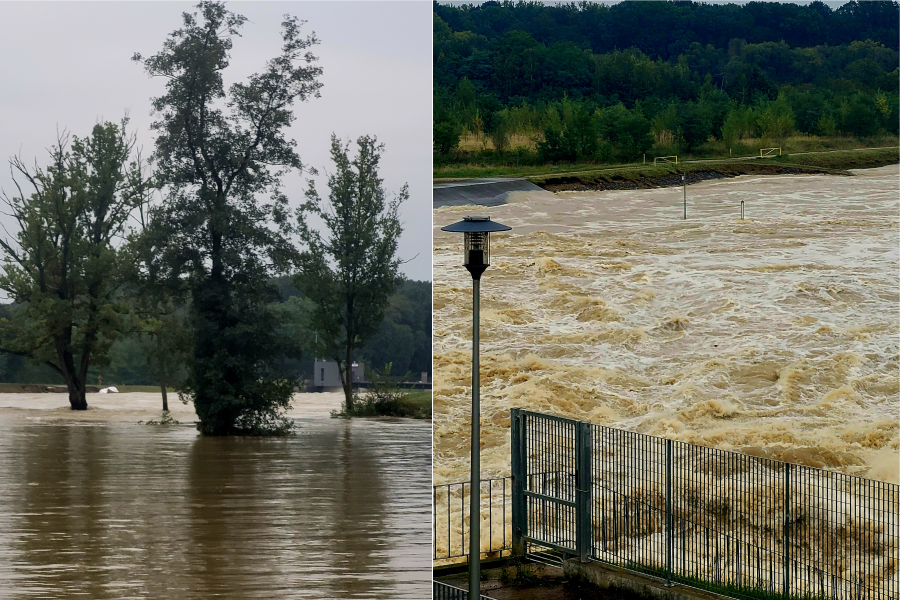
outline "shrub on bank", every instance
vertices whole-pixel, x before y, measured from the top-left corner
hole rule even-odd
[[[354,394],[353,408],[349,410],[344,402],[341,411],[332,411],[332,417],[339,418],[364,417],[400,417],[424,419],[430,419],[432,415],[431,391],[425,390],[413,391],[399,387],[397,378],[390,377],[391,363],[387,363],[382,371],[367,369],[366,377],[372,384],[367,390],[357,390]],[[410,379],[408,373],[398,381]]]

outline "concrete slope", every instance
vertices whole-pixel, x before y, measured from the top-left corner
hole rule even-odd
[[[518,178],[480,178],[433,184],[433,209],[445,206],[459,206],[472,204],[483,206],[495,206],[507,203],[509,194],[513,192],[531,192],[546,193],[541,188],[526,180]]]

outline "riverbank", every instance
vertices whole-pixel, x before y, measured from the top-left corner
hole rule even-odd
[[[786,154],[764,158],[750,156],[735,158],[694,160],[656,165],[649,164],[631,164],[611,166],[573,165],[547,165],[520,169],[500,166],[483,167],[476,165],[458,167],[452,171],[442,170],[435,182],[477,177],[521,177],[549,191],[567,191],[645,189],[681,185],[681,175],[686,173],[688,183],[747,175],[776,175],[817,174],[851,175],[851,170],[881,167],[900,162],[900,148],[879,148]]]

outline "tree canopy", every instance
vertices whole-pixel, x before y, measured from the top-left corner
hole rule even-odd
[[[534,137],[545,142],[538,154],[569,160],[633,159],[653,145],[690,151],[710,138],[721,139],[726,116],[739,109],[757,111],[750,120],[752,137],[780,136],[787,121],[759,120],[780,97],[792,114],[789,130],[814,135],[898,134],[898,26],[900,7],[897,2],[849,2],[834,11],[820,1],[804,5],[756,1],[744,5],[685,2],[623,2],[608,6],[596,3],[545,5],[535,2],[486,2],[478,6],[434,4],[434,119],[436,132],[460,131],[492,138],[496,123],[504,123],[508,133]],[[582,107],[603,122],[602,112],[620,105],[630,113],[627,125],[602,132],[593,153],[578,149],[575,139],[585,131]],[[457,139],[444,134],[434,148],[439,157],[450,155]],[[655,140],[649,144],[640,119],[650,122]],[[710,126],[705,132],[697,118]]]
[[[389,300],[401,280],[399,273],[400,260],[397,256],[397,242],[402,231],[398,213],[400,204],[409,197],[405,184],[396,197],[388,199],[377,169],[384,148],[373,136],[358,137],[356,157],[351,158],[349,144],[343,144],[332,135],[331,156],[337,170],[328,177],[329,195],[327,200],[321,197],[312,181],[307,192],[307,201],[298,212],[300,238],[305,247],[300,258],[300,272],[295,279],[296,284],[313,304],[312,329],[322,334],[322,353],[337,361],[345,395],[347,413],[353,410],[351,367],[355,350],[361,348],[379,329]],[[323,222],[325,235],[310,225],[311,217]]]
[[[91,363],[105,363],[110,345],[123,330],[123,315],[129,311],[120,294],[129,257],[117,247],[128,233],[128,217],[144,201],[146,184],[141,173],[142,163],[133,151],[134,139],[125,132],[127,120],[121,126],[111,123],[97,124],[86,138],[62,134],[50,151],[50,164],[44,168],[29,169],[18,156],[9,161],[13,170],[23,181],[16,180],[17,194],[0,196],[19,228],[13,236],[0,238],[3,269],[0,273],[0,286],[21,308],[0,321],[0,349],[29,358],[52,369],[67,385],[71,409],[86,410],[86,379]]]
[[[294,122],[293,105],[319,95],[321,69],[310,49],[318,42],[314,35],[301,35],[302,21],[287,15],[282,23],[282,53],[267,62],[263,70],[225,89],[222,73],[228,68],[233,39],[247,20],[216,2],[200,2],[197,13],[183,13],[183,27],[171,33],[160,52],[146,59],[137,53],[133,59],[143,65],[149,75],[166,80],[165,94],[153,100],[157,136],[154,156],[157,180],[163,191],[163,202],[151,210],[145,241],[152,249],[145,268],[148,275],[189,290],[191,324],[194,334],[193,360],[185,385],[200,418],[200,430],[206,434],[255,433],[284,431],[290,424],[281,416],[288,405],[294,382],[276,378],[273,369],[282,354],[275,317],[269,307],[279,296],[269,281],[272,276],[289,271],[296,253],[290,237],[293,230],[281,184],[284,174],[304,168],[293,141],[285,138],[285,130]]]

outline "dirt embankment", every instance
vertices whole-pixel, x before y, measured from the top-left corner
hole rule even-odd
[[[897,148],[786,155],[763,159],[746,159],[717,162],[703,161],[672,164],[600,169],[592,171],[542,175],[527,178],[533,183],[551,192],[570,191],[645,189],[677,186],[682,185],[682,173],[686,176],[688,185],[707,180],[736,177],[742,175],[770,175],[825,174],[851,176],[850,170],[882,167],[900,162]]]
[[[589,174],[585,176],[573,175],[545,178],[536,184],[549,192],[570,191],[646,189],[678,186],[682,185],[682,173],[670,173],[659,175],[637,173],[626,176],[619,174]],[[819,168],[802,168],[779,165],[725,165],[712,168],[708,167],[698,170],[686,170],[685,174],[688,185],[707,180],[730,178],[748,174],[771,175],[820,174],[832,174],[849,175],[849,173]]]

